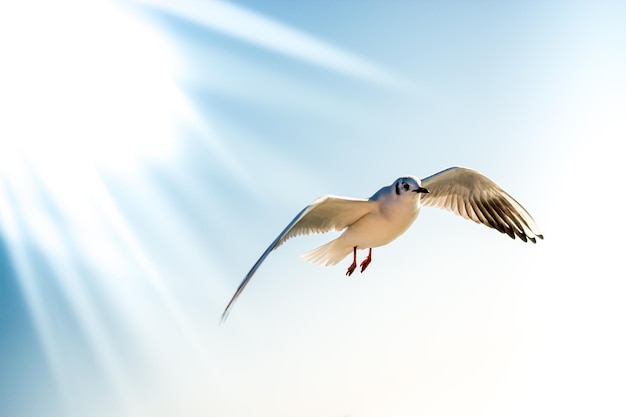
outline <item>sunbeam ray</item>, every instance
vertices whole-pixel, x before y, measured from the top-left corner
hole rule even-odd
[[[406,81],[375,64],[369,62],[337,47],[291,27],[231,3],[218,0],[203,1],[187,0],[172,2],[161,0],[138,0],[138,2],[150,5],[245,41],[306,62],[369,81],[396,87],[408,88],[410,84]]]
[[[125,187],[136,190],[152,186],[149,166],[165,166],[175,160],[181,141],[178,137],[181,123],[197,128],[193,112],[174,83],[168,45],[157,36],[107,2],[98,2],[86,9],[78,2],[68,1],[51,9],[47,19],[38,20],[42,30],[50,27],[50,37],[45,39],[31,33],[23,34],[32,43],[43,42],[53,46],[57,52],[55,61],[40,72],[30,72],[31,78],[4,87],[3,104],[12,103],[7,121],[0,128],[0,232],[6,245],[40,341],[70,415],[84,415],[87,403],[101,402],[91,415],[143,416],[146,412],[138,398],[137,381],[141,374],[129,360],[129,356],[145,357],[148,364],[161,372],[171,372],[167,367],[158,365],[173,342],[164,342],[160,327],[154,328],[150,312],[172,321],[166,326],[177,331],[200,367],[208,370],[209,364],[202,341],[154,262],[155,256],[147,251],[103,181],[103,177],[123,179]],[[24,64],[28,67],[40,67],[41,56],[32,53]],[[164,221],[171,230],[178,224],[178,214],[171,212]],[[137,314],[137,301],[148,298],[148,311]],[[9,31],[19,32],[20,28],[10,26]],[[183,232],[177,241],[187,241]],[[80,12],[81,20],[71,17]],[[68,14],[62,5],[74,11]]]
[[[56,345],[51,323],[53,319],[48,313],[45,305],[44,296],[41,292],[36,282],[36,274],[32,267],[37,263],[28,253],[26,244],[27,239],[20,229],[20,220],[12,205],[13,196],[7,196],[12,193],[5,179],[0,177],[0,231],[9,240],[8,251],[17,273],[17,277],[42,347],[65,406],[71,409],[72,405],[71,386],[63,370],[62,356]]]

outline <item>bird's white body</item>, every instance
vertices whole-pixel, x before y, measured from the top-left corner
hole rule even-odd
[[[406,231],[417,218],[420,208],[420,193],[415,193],[406,197],[396,195],[391,187],[384,187],[368,200],[374,202],[371,206],[371,210],[346,228],[344,232],[336,239],[303,255],[304,259],[310,262],[323,265],[335,265],[352,252],[354,248],[360,249],[373,248],[383,246],[391,242]]]
[[[430,176],[421,181],[415,177],[400,177],[391,185],[382,188],[367,200],[333,196],[322,197],[303,209],[287,226],[271,244],[252,267],[229,302],[222,316],[224,321],[232,306],[256,271],[270,253],[290,238],[304,234],[323,233],[333,230],[344,231],[338,238],[303,255],[305,260],[322,265],[334,265],[353,252],[354,257],[346,275],[351,275],[356,267],[356,250],[370,248],[369,255],[360,266],[362,273],[371,261],[371,249],[388,244],[404,233],[417,218],[422,206],[443,208],[472,221],[483,224],[515,238],[535,243],[537,238],[544,239],[538,227],[530,215],[517,201],[491,180],[477,171],[465,168],[453,167]]]
[[[363,249],[383,246],[391,242],[406,231],[416,219],[419,213],[419,195],[416,201],[404,201],[403,204],[386,204],[386,201],[381,201],[377,211],[365,216],[355,223],[347,228],[337,240],[348,246],[348,248],[357,247],[357,249]]]

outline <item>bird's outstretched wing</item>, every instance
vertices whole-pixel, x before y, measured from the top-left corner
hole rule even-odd
[[[225,321],[234,303],[256,271],[271,252],[290,238],[313,233],[322,233],[341,230],[354,223],[365,215],[376,210],[376,203],[369,200],[332,196],[328,195],[319,199],[303,209],[287,226],[270,245],[252,267],[241,283],[222,314],[221,322]]]
[[[444,208],[472,221],[486,225],[508,235],[512,238],[518,237],[525,242],[529,240],[535,243],[537,238],[544,239],[537,225],[531,216],[517,201],[491,180],[477,171],[459,167],[452,167],[428,177],[422,180],[422,186],[428,189],[430,193],[422,195],[421,200],[423,206]]]

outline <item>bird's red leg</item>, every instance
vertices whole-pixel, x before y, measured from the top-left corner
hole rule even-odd
[[[372,259],[372,248],[369,248],[369,252],[368,255],[360,265],[361,267],[361,273],[365,270],[370,263]]]
[[[349,267],[346,273],[346,276],[351,276],[351,275],[354,271],[356,269],[357,263],[357,257],[356,253],[357,249],[356,245],[353,249],[353,262]]]

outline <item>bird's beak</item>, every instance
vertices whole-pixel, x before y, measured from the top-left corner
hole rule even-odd
[[[419,193],[429,193],[429,190],[423,187],[418,187],[417,189],[413,190],[414,192]]]

